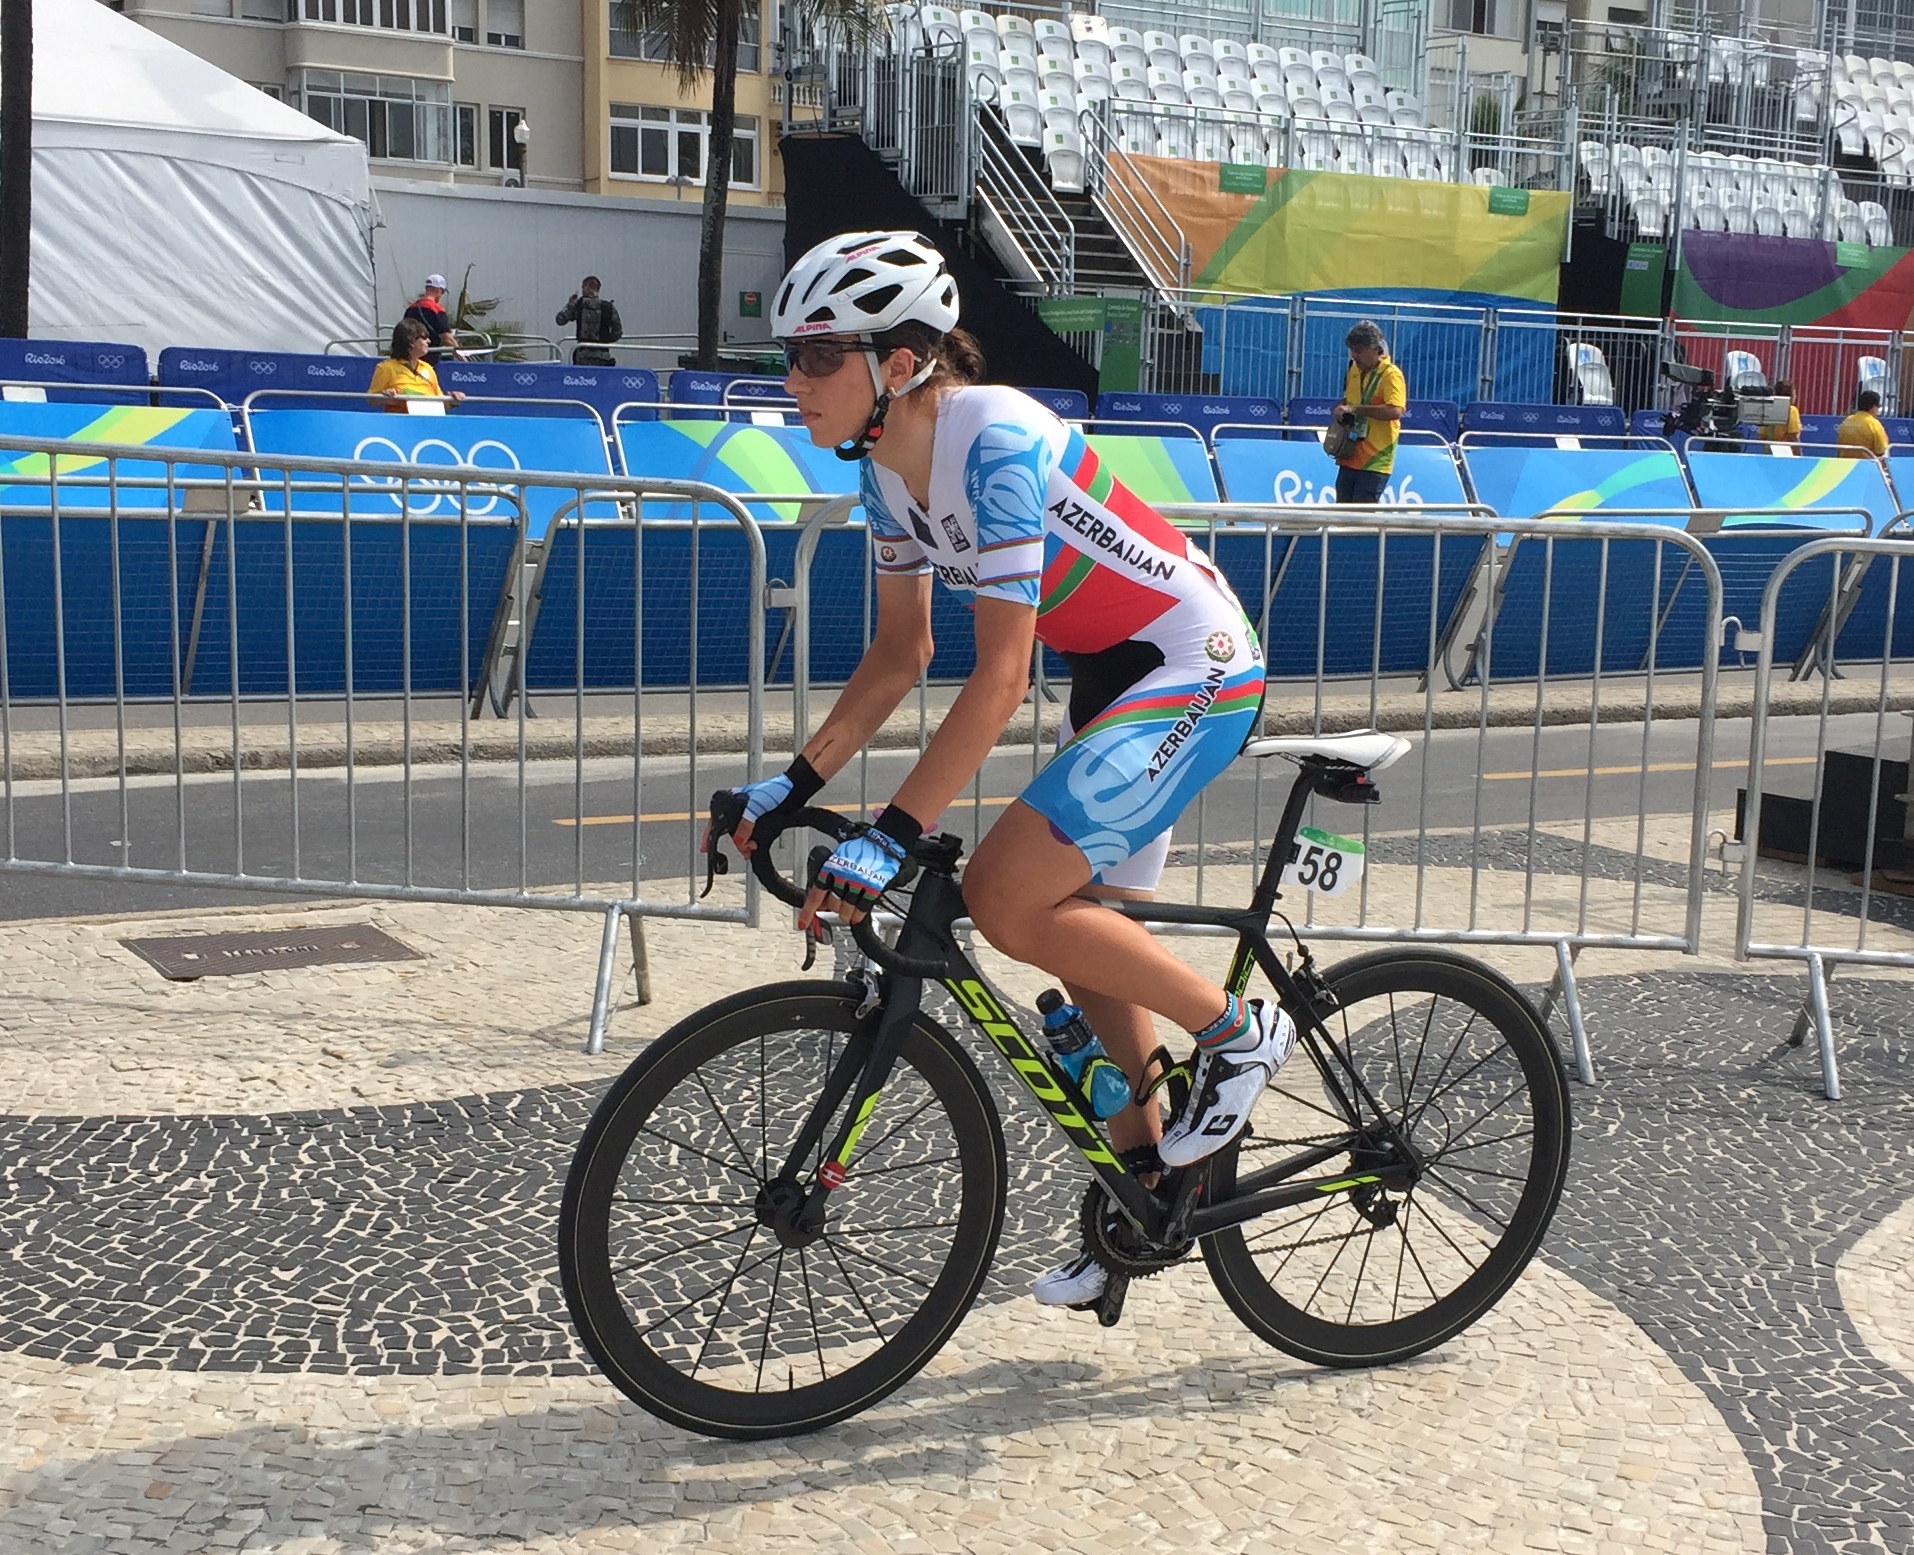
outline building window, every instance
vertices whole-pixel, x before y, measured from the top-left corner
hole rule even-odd
[[[609,51],[613,57],[637,59],[654,62],[668,62],[665,34],[662,30],[634,31],[630,0],[612,0]],[[761,46],[761,15],[756,5],[748,0],[740,14],[740,28],[738,69],[742,72],[757,72],[760,68]],[[708,51],[705,62],[708,68],[714,61]]]
[[[496,170],[520,169],[520,149],[514,140],[514,132],[525,116],[521,108],[492,107],[488,114],[488,166]]]
[[[474,168],[478,167],[478,105],[469,103],[454,103],[453,109],[455,146],[454,160],[457,166]]]
[[[477,0],[449,0],[448,19],[451,35],[456,41],[474,44],[477,40]]]
[[[443,34],[447,31],[446,0],[302,0],[301,13],[305,21]]]
[[[709,138],[709,115],[705,111],[619,104],[612,104],[610,130],[611,170],[614,176],[650,181],[702,183]],[[730,187],[746,189],[758,188],[758,119],[740,115],[735,120]]]
[[[281,85],[273,83],[249,83],[257,90],[277,101],[283,101],[285,97],[285,91]]]
[[[524,48],[525,14],[524,0],[486,0],[486,41],[489,46],[520,49]]]
[[[315,119],[366,144],[370,156],[380,159],[448,164],[454,155],[449,83],[355,73],[308,70],[298,82],[305,111]]]
[[[287,0],[241,0],[239,14],[244,19],[274,22],[284,22],[288,15]]]

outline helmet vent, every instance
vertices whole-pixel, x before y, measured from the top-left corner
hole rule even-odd
[[[871,279],[874,273],[870,270],[862,267],[855,267],[845,272],[830,289],[830,294],[835,295]]]
[[[879,314],[903,291],[901,285],[893,284],[878,289],[863,296],[853,299],[856,306],[866,314]]]

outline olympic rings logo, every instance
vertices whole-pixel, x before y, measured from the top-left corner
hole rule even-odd
[[[430,480],[414,473],[407,476],[353,475],[352,483],[389,496],[395,512],[407,512],[416,517],[445,513],[456,516],[461,510],[461,491],[465,498],[462,511],[472,518],[492,515],[512,487]],[[351,455],[355,460],[427,467],[468,466],[516,472],[522,469],[512,448],[492,438],[479,439],[463,452],[441,438],[424,438],[413,445],[409,453],[386,436],[369,436],[360,441]]]

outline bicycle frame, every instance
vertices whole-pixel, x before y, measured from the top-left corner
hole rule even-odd
[[[1331,1005],[1304,949],[1302,979],[1289,971],[1268,940],[1268,930],[1305,805],[1311,793],[1357,803],[1380,797],[1362,769],[1312,756],[1302,761],[1250,905],[1243,910],[1129,901],[1108,904],[1136,922],[1210,926],[1238,936],[1228,975],[1229,989],[1240,996],[1259,968],[1299,1027],[1299,1036],[1350,1125],[1349,1135],[1296,1154],[1238,1180],[1234,1194],[1222,1204],[1201,1204],[1207,1172],[1183,1173],[1174,1199],[1143,1186],[1109,1147],[1064,1072],[1012,1019],[954,936],[954,925],[965,913],[960,887],[937,852],[956,858],[956,839],[939,838],[923,846],[931,852],[895,947],[900,956],[942,962],[938,979],[1067,1138],[1141,1236],[1158,1245],[1210,1234],[1276,1210],[1339,1193],[1410,1186],[1414,1180],[1413,1157],[1321,1017]],[[853,1084],[854,1102],[825,1155],[798,1219],[808,1227],[822,1226],[827,1196],[849,1179],[848,1168],[896,1059],[903,1032],[921,1008],[924,978],[885,972],[882,986],[868,982],[865,1009],[882,1008],[869,1042],[848,1044],[789,1152],[781,1174],[793,1183]],[[1395,1163],[1357,1172],[1315,1177],[1301,1175],[1350,1150],[1352,1139],[1364,1133],[1359,1108],[1367,1106]]]

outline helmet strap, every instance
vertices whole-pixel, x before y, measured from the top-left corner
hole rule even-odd
[[[862,433],[850,442],[836,447],[833,452],[842,460],[850,462],[865,459],[882,436],[888,411],[894,400],[922,385],[935,373],[937,362],[930,358],[903,384],[893,391],[884,389],[879,354],[868,346],[863,353],[877,394],[872,415]]]

